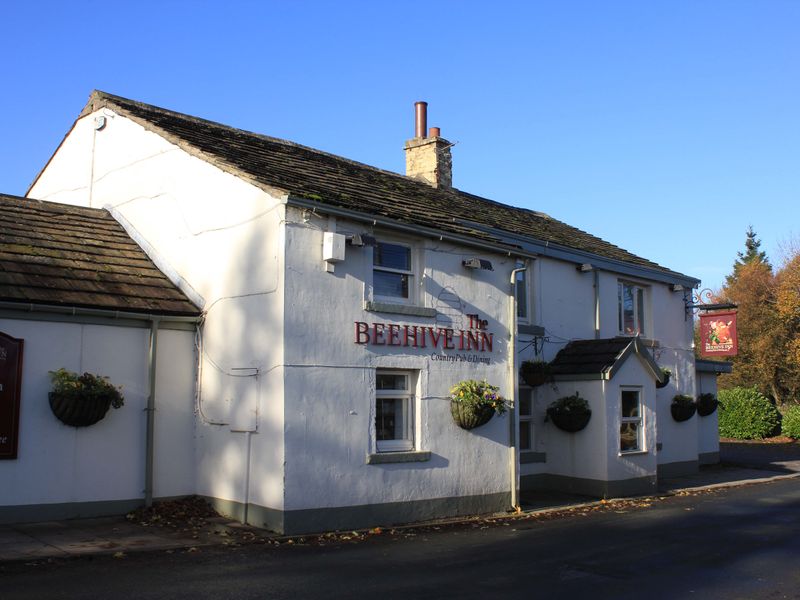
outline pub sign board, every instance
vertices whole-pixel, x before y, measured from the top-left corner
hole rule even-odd
[[[738,343],[736,321],[737,312],[716,312],[700,315],[700,333],[701,355],[705,357],[722,356],[735,356],[738,351]]]
[[[22,370],[23,339],[17,339],[0,332],[0,459],[17,459],[19,426],[20,398]]]

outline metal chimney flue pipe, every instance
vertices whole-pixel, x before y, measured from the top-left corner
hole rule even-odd
[[[421,101],[415,102],[415,138],[425,138],[427,130],[427,102]]]

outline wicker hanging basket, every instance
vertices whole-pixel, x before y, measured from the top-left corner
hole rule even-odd
[[[520,365],[519,374],[522,380],[528,385],[532,387],[536,387],[544,384],[552,379],[552,371],[549,363],[543,361],[538,360],[534,361],[525,361]]]
[[[703,417],[708,416],[714,413],[718,406],[718,400],[712,393],[705,393],[699,395],[696,401],[697,411],[698,415]]]
[[[456,424],[463,429],[470,430],[481,426],[489,422],[496,411],[490,406],[474,406],[451,400],[450,407],[452,416]]]
[[[677,422],[683,422],[692,418],[697,410],[697,406],[691,397],[687,396],[677,395],[674,398],[670,408],[673,419]]]
[[[111,397],[81,398],[74,395],[66,395],[55,392],[49,392],[49,401],[52,412],[64,424],[75,427],[85,427],[95,424],[104,418],[111,405]]]
[[[560,429],[570,433],[574,433],[583,430],[588,424],[591,418],[591,410],[579,411],[566,411],[551,407],[547,409],[548,418]]]

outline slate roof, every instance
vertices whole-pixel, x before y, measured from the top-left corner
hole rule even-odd
[[[174,316],[197,316],[201,312],[153,263],[116,220],[106,210],[79,207],[0,194],[0,301],[100,309]]]
[[[624,337],[616,337],[607,339],[579,340],[572,341],[562,348],[551,363],[552,375],[560,378],[598,376],[599,378],[610,379],[628,356],[635,353],[640,355],[658,380],[662,380],[658,366],[645,346],[638,338]]]
[[[288,192],[290,198],[304,199],[369,215],[385,217],[404,224],[430,227],[443,232],[465,235],[511,247],[516,245],[481,228],[491,228],[540,242],[573,249],[685,279],[692,279],[645,259],[540,212],[509,206],[455,189],[436,188],[403,175],[386,171],[287,141],[256,134],[95,90],[81,115],[86,115],[106,106],[124,115],[189,152],[257,185]]]

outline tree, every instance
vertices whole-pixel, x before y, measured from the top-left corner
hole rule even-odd
[[[800,401],[800,253],[794,252],[775,274],[765,253],[759,250],[760,242],[751,226],[747,232],[746,251],[739,253],[731,274],[726,279],[726,284],[719,296],[722,301],[738,304],[738,320],[739,355],[732,357],[733,372],[720,380],[720,388],[755,386],[763,393],[772,397],[780,404]]]
[[[756,263],[761,263],[772,269],[765,251],[760,251],[761,241],[757,239],[756,234],[751,225],[747,228],[745,244],[745,253],[737,252],[738,257],[733,266],[733,274],[726,276],[726,286],[730,286],[737,277],[741,268],[745,265]]]

